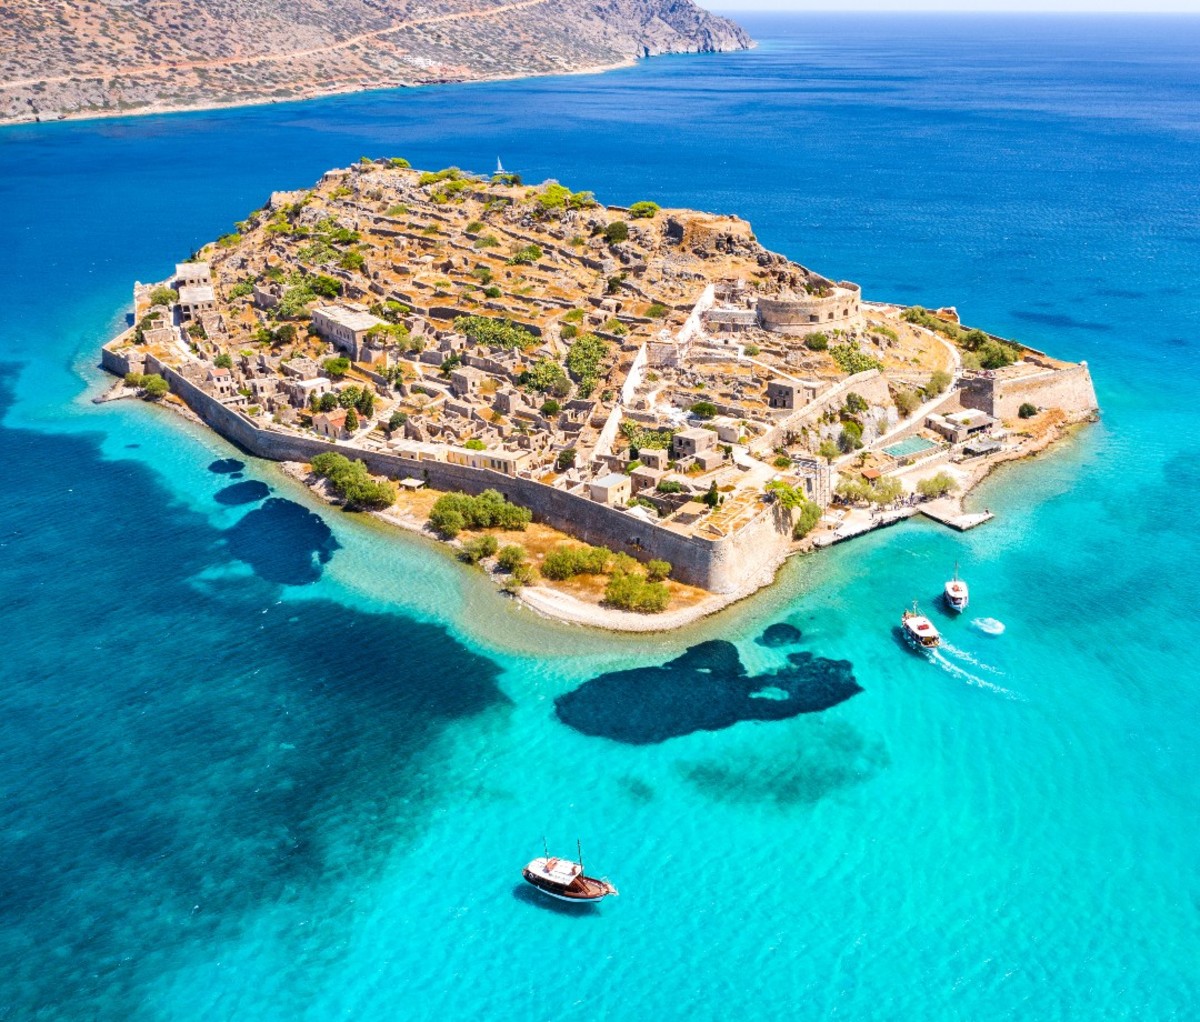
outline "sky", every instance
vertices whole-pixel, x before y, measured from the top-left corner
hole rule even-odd
[[[701,0],[704,6],[716,11],[733,13],[764,10],[787,11],[927,11],[977,13],[996,11],[1036,13],[1062,12],[1083,13],[1178,13],[1200,14],[1200,0],[1145,0],[1144,4],[1131,0],[979,0],[975,2],[960,0],[729,0]]]

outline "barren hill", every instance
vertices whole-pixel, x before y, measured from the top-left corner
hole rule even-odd
[[[263,102],[395,86],[561,73],[615,66],[652,54],[743,49],[753,44],[744,29],[685,0],[336,0],[291,0],[283,5],[261,0],[103,0],[53,4],[38,0],[11,0],[0,7],[0,123],[145,112]]]

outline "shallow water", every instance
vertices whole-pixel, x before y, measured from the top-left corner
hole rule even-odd
[[[0,533],[9,640],[0,703],[0,1000],[5,1017],[50,1019],[755,1018],[788,1015],[910,1019],[1191,1018],[1197,995],[1196,668],[1195,426],[1200,127],[1197,19],[804,18],[749,19],[762,45],[752,53],[659,59],[610,75],[406,91],[205,114],[4,129],[0,134],[0,193],[8,226],[0,253],[0,336],[8,475]],[[532,181],[551,175],[613,203],[648,198],[748,216],[763,242],[830,274],[862,281],[868,296],[959,307],[966,319],[1092,365],[1104,420],[1029,464],[1002,468],[977,499],[999,517],[964,536],[915,521],[787,566],[772,590],[678,636],[606,637],[533,619],[432,546],[316,505],[278,471],[157,410],[125,403],[94,406],[96,347],[122,323],[132,279],[152,279],[280,188],[301,186],[365,153],[488,169],[497,155]],[[517,872],[546,839],[562,854],[581,836],[588,865],[618,883],[622,897],[580,914],[530,897]],[[918,597],[948,640],[937,660],[910,653],[895,626]],[[956,560],[972,588],[970,616],[948,616],[934,599]],[[1004,622],[998,636],[972,626],[976,616]]]

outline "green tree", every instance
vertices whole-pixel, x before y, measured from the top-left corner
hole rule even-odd
[[[668,561],[657,559],[651,559],[646,566],[648,580],[652,582],[659,582],[668,578],[672,570],[672,566]]]
[[[466,449],[475,450],[477,451],[486,449],[485,443],[481,440],[477,438],[469,438],[463,445]]]
[[[232,357],[227,353],[223,352],[214,357],[214,366],[220,368],[232,369],[233,365]]]
[[[350,407],[346,412],[345,427],[348,432],[353,433],[359,428],[359,418],[354,408]]]
[[[839,456],[840,452],[837,444],[833,440],[825,439],[820,444],[817,452],[821,457],[825,458],[827,462],[831,462]]]
[[[559,452],[556,461],[556,467],[559,472],[564,472],[574,467],[576,463],[577,454],[575,448],[566,448]]]
[[[178,301],[179,296],[178,291],[170,287],[160,286],[151,291],[149,298],[151,306],[163,305],[168,306],[173,304]]]
[[[329,392],[322,395],[319,400],[319,410],[323,412],[329,412],[335,410],[338,406],[338,395],[333,392]]]
[[[714,403],[707,401],[700,401],[692,405],[689,410],[691,414],[702,420],[707,420],[716,416],[718,409]]]
[[[514,252],[507,261],[511,265],[531,265],[539,261],[543,256],[543,251],[537,244],[529,244]]]
[[[394,411],[388,420],[386,428],[388,433],[391,434],[401,429],[408,422],[408,414],[402,411]]]
[[[165,397],[169,389],[168,383],[160,374],[150,374],[142,377],[143,396],[150,401],[157,401]]]
[[[661,207],[657,203],[650,201],[640,201],[632,204],[629,210],[630,216],[635,219],[648,218],[652,218],[659,212]]]
[[[348,372],[351,366],[350,360],[345,357],[335,357],[326,359],[321,366],[332,379],[338,380],[344,377]]]
[[[1037,407],[1031,403],[1025,402],[1020,405],[1018,412],[1018,416],[1022,419],[1027,419],[1037,415]]]
[[[502,571],[512,572],[519,566],[526,562],[526,551],[522,546],[511,544],[499,549],[497,560],[497,565]]]
[[[805,336],[804,341],[805,345],[809,350],[816,351],[823,351],[828,349],[829,345],[829,341],[827,335],[821,332],[814,332]]]
[[[933,499],[941,497],[957,489],[958,485],[955,479],[943,470],[931,477],[918,481],[916,488],[919,494],[928,499]]]
[[[625,221],[617,220],[607,225],[604,230],[603,234],[606,241],[610,245],[614,245],[626,241],[629,236],[629,230],[628,225]]]
[[[952,377],[950,373],[944,370],[939,369],[932,373],[929,381],[923,389],[927,397],[932,397],[945,392],[952,382]]]
[[[894,397],[894,403],[897,410],[902,418],[906,418],[914,413],[920,405],[920,396],[913,390],[906,389],[897,392]]]

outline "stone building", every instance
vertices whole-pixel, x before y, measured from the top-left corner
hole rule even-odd
[[[368,332],[376,327],[385,326],[384,322],[368,312],[363,305],[347,303],[328,306],[317,306],[312,311],[312,326],[322,338],[334,344],[348,354],[353,361],[373,361],[374,353],[370,351],[366,339]]]
[[[717,435],[714,431],[698,427],[693,427],[676,432],[672,440],[672,450],[676,459],[694,457],[698,454],[715,448],[717,441]]]
[[[331,440],[337,440],[346,439],[349,435],[346,426],[347,410],[339,408],[329,412],[319,412],[313,415],[313,428],[316,433]]]
[[[181,290],[186,287],[211,286],[211,274],[210,265],[207,261],[176,264],[174,281],[176,288]]]
[[[628,502],[632,494],[632,484],[630,476],[620,473],[611,473],[588,483],[590,500],[610,506],[622,506]]]
[[[186,285],[180,288],[178,303],[181,314],[185,319],[195,319],[203,313],[216,311],[216,302],[214,290],[211,284]]]

